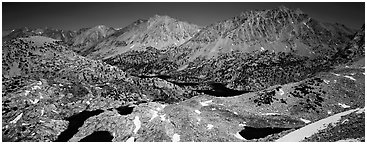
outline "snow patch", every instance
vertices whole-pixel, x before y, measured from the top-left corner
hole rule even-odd
[[[351,107],[345,104],[339,103],[337,104],[343,108],[349,108]]]
[[[360,109],[355,113],[359,114],[365,112],[365,108],[361,109]]]
[[[180,134],[179,136],[176,132],[172,137],[172,142],[179,142],[180,140]]]
[[[307,119],[300,118],[300,120],[307,124],[308,123],[312,122],[309,120],[305,120]]]
[[[134,45],[133,45],[129,47],[131,48],[130,49],[134,47]]]
[[[307,28],[311,28],[305,23],[307,22],[303,22],[303,24],[307,26]]]
[[[350,138],[347,139],[335,141],[338,142],[360,142],[362,141],[358,138],[356,139]]]
[[[332,73],[332,74],[336,76],[340,76],[340,74]]]
[[[38,86],[34,86],[33,88],[32,86],[32,90],[38,89],[42,89]]]
[[[151,110],[152,114],[152,116],[150,120],[148,121],[150,121],[157,117],[158,116],[158,112],[153,110]]]
[[[264,113],[266,114],[261,114],[264,115],[281,115],[278,113]]]
[[[247,122],[243,122],[238,125],[241,127],[247,126],[246,123]]]
[[[242,140],[246,140],[246,139],[242,137],[239,133],[238,131],[236,134],[232,134],[237,138]]]
[[[213,128],[214,126],[212,124],[208,124],[207,126],[207,130],[208,128],[209,130]]]
[[[261,51],[264,51],[265,50],[262,46],[261,49]]]
[[[323,81],[324,83],[329,84],[329,82],[331,81],[327,80],[324,79]]]
[[[198,110],[196,110],[194,111],[198,114],[200,114],[202,113]]]
[[[167,105],[162,104],[161,107],[162,105],[162,109],[164,109]]]
[[[24,95],[26,96],[31,92],[27,90],[26,90],[25,91]]]
[[[132,131],[136,134],[137,133],[141,126],[141,121],[140,121],[138,116],[135,116],[135,119],[133,121],[135,125],[135,129]]]
[[[341,124],[343,124],[349,121],[349,119],[346,119],[342,121]]]
[[[18,115],[15,119],[10,122],[11,123],[15,124],[15,122],[16,124],[18,120],[19,121],[23,114],[24,113],[22,113]]]
[[[160,119],[163,121],[167,120],[165,118],[165,113],[164,115],[160,115]]]
[[[285,94],[284,93],[284,92],[281,88],[279,91],[280,96],[281,95]]]
[[[41,111],[41,116],[45,115],[44,114],[44,107]]]
[[[39,102],[39,99],[35,99],[34,101],[30,99],[30,102],[33,104],[35,104]]]
[[[356,81],[356,79],[350,76],[343,76],[350,79],[354,81]]]
[[[134,137],[130,137],[130,138],[125,141],[128,142],[134,142],[135,140],[135,138]]]
[[[203,106],[208,106],[211,102],[212,104],[212,100],[208,100],[208,101],[201,102],[199,103]]]
[[[356,111],[360,110],[362,108],[356,108],[358,109],[354,109],[342,112],[328,117],[303,127],[284,136],[276,140],[275,142],[298,142],[304,140],[304,139],[309,137],[323,129],[327,128],[329,124],[334,124],[340,121],[341,117],[349,114]]]
[[[197,121],[197,124],[199,124],[201,120],[201,118],[200,117],[196,117]]]

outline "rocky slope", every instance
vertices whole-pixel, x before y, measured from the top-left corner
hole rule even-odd
[[[14,31],[13,29],[9,30],[10,29],[6,30],[3,29],[2,32],[2,37],[4,37],[8,35],[9,34]]]
[[[96,44],[105,38],[116,32],[116,30],[110,27],[104,26],[105,25],[100,25],[95,27],[84,29],[79,30],[76,37],[73,38],[72,43],[73,41],[72,47],[73,51],[75,51],[79,53],[83,53],[85,51],[89,49]]]
[[[120,107],[129,103],[136,104],[153,101],[167,103],[172,103],[184,100],[193,96],[192,92],[183,89],[173,84],[157,78],[139,78],[126,75],[127,74],[117,68],[101,62],[84,58],[69,50],[65,46],[58,44],[58,41],[50,38],[39,36],[32,36],[28,38],[15,39],[7,42],[3,45],[2,101],[3,109],[3,141],[55,141],[57,137],[67,124],[67,118],[73,115],[86,111],[97,111]]]
[[[339,25],[329,24],[330,23],[324,24],[309,17],[306,14],[299,10],[295,10],[284,7],[281,7],[269,10],[247,11],[236,17],[210,25],[204,28],[194,37],[185,43],[170,52],[171,56],[171,60],[176,61],[179,65],[183,65],[195,60],[197,58],[203,57],[208,58],[216,57],[222,53],[226,53],[237,50],[242,52],[263,51],[267,50],[275,52],[294,52],[300,55],[311,57],[319,55],[330,55],[339,49],[344,47],[346,42],[350,41],[350,37],[354,34],[355,31]]]
[[[168,73],[168,75],[179,77],[182,77],[176,79],[180,81],[195,83],[206,82],[212,82],[223,83],[229,88],[239,90],[255,91],[263,89],[273,85],[290,83],[291,82],[296,82],[311,77],[320,72],[332,69],[340,64],[353,62],[364,57],[364,25],[355,35],[352,41],[348,42],[346,46],[340,49],[331,56],[315,56],[312,58],[304,56],[300,56],[294,53],[289,53],[279,52],[277,53],[266,50],[262,52],[255,52],[251,54],[235,51],[231,53],[221,54],[215,59],[209,59],[209,60],[202,58],[196,60],[188,64],[187,68],[177,72]],[[186,75],[190,75],[190,78],[184,77]]]
[[[32,29],[25,27],[23,28],[16,29],[11,32],[5,36],[3,36],[3,41],[7,41],[12,39],[21,37],[38,36],[42,36],[49,37],[54,39],[63,41],[66,43],[71,43],[72,39],[76,36],[76,33],[72,31],[66,31],[57,29],[49,28],[36,28]]]
[[[195,35],[199,31],[199,27],[195,25],[184,22],[171,18],[167,16],[162,16],[156,15],[148,20],[139,20],[124,28],[118,31],[114,34],[99,43],[87,51],[82,54],[88,57],[96,59],[103,59],[120,54],[126,52],[130,50],[143,50],[147,47],[154,47],[158,49],[165,49],[169,47],[178,46]]]
[[[357,60],[361,57],[364,57],[365,49],[365,40],[364,42],[365,36],[365,26],[363,25],[359,31],[354,35],[353,39],[349,42],[348,43],[347,47],[344,48],[337,52],[337,54],[333,57],[339,61],[343,61],[344,58],[344,62],[356,61]]]

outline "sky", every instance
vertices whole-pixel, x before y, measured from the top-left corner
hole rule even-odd
[[[139,19],[148,19],[156,14],[161,15],[167,15],[174,18],[201,26],[206,26],[216,22],[234,17],[247,10],[255,10],[272,9],[282,5],[294,9],[299,8],[311,17],[324,22],[340,23],[352,28],[358,29],[364,24],[365,18],[365,6],[364,2],[352,2],[348,3],[342,2],[327,2],[323,3],[317,2],[302,2],[282,3],[260,2],[256,3],[242,2],[232,2],[228,3],[224,2],[216,3],[178,2],[162,3],[164,2],[146,3],[121,2],[117,3],[109,2],[70,2],[66,3],[54,2],[35,2],[31,3],[21,2],[2,2],[2,16],[3,30],[8,30],[23,27],[35,28],[44,27],[49,27],[67,30],[77,30],[81,28],[91,27],[99,25],[104,25],[116,28],[122,28]]]

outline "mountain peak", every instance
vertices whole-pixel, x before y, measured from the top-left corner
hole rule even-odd
[[[131,24],[129,25],[138,25],[142,23],[147,22],[147,20],[145,19],[139,19],[135,21]],[[122,27],[122,29],[123,29],[123,28]]]
[[[177,21],[177,20],[166,15],[157,15],[156,13],[156,15],[150,18],[149,17],[148,23],[154,24],[155,23],[161,23],[159,22],[168,23],[173,21]]]
[[[292,17],[292,16],[305,14],[303,11],[298,8],[297,9],[293,9],[286,7],[282,5],[278,7],[273,9],[263,10],[249,10],[241,13],[239,17],[240,18],[248,19],[250,17],[256,17],[271,18],[275,18],[278,16],[288,16]]]
[[[113,28],[108,26],[101,24],[103,25],[98,25],[90,29],[96,29],[103,30],[107,30],[111,29],[116,30]]]
[[[172,19],[172,18],[166,15],[160,15],[156,14],[151,18],[156,19]]]
[[[287,11],[292,10],[287,7],[283,5],[280,5],[280,7],[279,5],[277,9],[284,11]]]
[[[95,26],[101,29],[103,28],[107,28],[107,26],[106,26],[102,24],[102,25]]]

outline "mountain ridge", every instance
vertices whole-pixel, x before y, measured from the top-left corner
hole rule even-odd
[[[267,50],[278,52],[281,51],[285,52],[298,51],[299,54],[308,56],[312,56],[316,51],[310,48],[320,45],[317,43],[326,43],[326,39],[333,37],[333,33],[331,33],[321,26],[318,22],[304,14],[302,11],[289,9],[281,6],[281,7],[275,9],[258,11],[247,11],[236,17],[213,24],[203,28],[200,33],[171,52],[176,56],[171,57],[172,60],[178,61],[179,65],[192,61],[199,56],[210,57],[214,57],[221,52],[227,52],[237,50],[248,52],[256,50],[262,51]],[[338,43],[342,43],[349,40],[347,36],[351,36],[354,32],[346,31],[337,38],[348,39]],[[315,34],[315,28],[321,31],[319,34]],[[318,37],[322,35],[322,32],[329,36],[323,36],[326,38]],[[308,26],[312,24],[313,27]]]
[[[192,37],[198,30],[199,26],[189,24],[185,22],[179,21],[175,19],[168,16],[162,16],[156,15],[147,20],[138,20],[126,27],[118,31],[117,32],[91,48],[91,50],[82,54],[88,57],[104,59],[131,50],[143,50],[147,47],[151,46],[160,49],[165,49],[172,46],[177,46],[184,42],[188,39]]]

